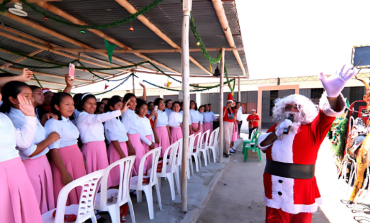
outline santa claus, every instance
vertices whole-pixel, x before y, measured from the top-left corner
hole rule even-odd
[[[316,211],[321,202],[320,194],[316,183],[315,172],[315,165],[318,151],[335,118],[339,116],[344,112],[345,106],[345,102],[341,92],[344,87],[346,82],[355,74],[354,70],[351,74],[349,69],[343,73],[344,66],[338,75],[333,75],[327,78],[321,73],[319,77],[324,87],[325,91],[321,98],[318,112],[311,100],[304,96],[295,94],[276,100],[273,110],[273,118],[277,123],[268,129],[267,133],[260,136],[258,140],[258,146],[262,151],[266,153],[266,165],[263,177],[264,181],[265,195],[264,199],[266,206],[266,223],[278,222],[303,223],[312,222],[312,213]]]

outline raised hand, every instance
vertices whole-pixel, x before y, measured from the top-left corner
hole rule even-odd
[[[19,81],[24,82],[26,82],[30,80],[33,75],[33,72],[28,69],[29,68],[24,68],[21,75],[19,77]]]
[[[74,80],[75,79],[73,79],[68,75],[70,74],[66,74],[65,77],[65,81],[67,86],[71,86],[72,88]]]
[[[350,72],[351,68],[350,68],[344,73],[343,71],[345,67],[345,64],[339,74],[332,75],[328,78],[323,75],[323,73],[320,73],[319,80],[321,81],[326,92],[328,97],[338,97],[338,96],[343,89],[347,81],[353,77],[356,73],[356,70],[353,70],[353,72]]]
[[[19,104],[19,108],[22,112],[24,115],[29,116],[35,116],[35,108],[33,106],[33,102],[32,102],[21,95],[19,93],[17,97]]]
[[[126,111],[127,111],[130,101],[130,99],[128,99],[128,100],[123,106],[121,110],[121,114],[122,114]]]
[[[144,84],[140,82],[139,84],[142,88],[146,88]]]

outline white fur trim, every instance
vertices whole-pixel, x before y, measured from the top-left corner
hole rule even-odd
[[[271,132],[269,133],[265,133],[259,136],[258,140],[257,145],[258,148],[264,151],[264,150],[268,149],[271,145],[272,144],[263,147],[263,146],[260,145],[267,137],[268,136],[272,133]]]
[[[326,115],[330,117],[338,117],[342,115],[343,114],[346,107],[346,103],[342,94],[339,95],[337,103],[339,104],[340,110],[339,112],[334,111],[331,107],[327,98],[327,96],[326,92],[324,92],[320,100],[319,107],[324,113]]]
[[[293,143],[296,133],[296,131],[290,131],[288,135],[283,135],[283,139],[278,139],[274,141],[271,152],[272,160],[274,161],[286,163],[293,163]]]
[[[315,203],[308,205],[298,204],[286,203],[279,201],[273,200],[275,199],[270,199],[265,196],[264,199],[265,205],[272,208],[279,209],[283,210],[283,211],[291,214],[306,213],[311,213],[316,212],[319,206],[322,205],[322,201],[321,197],[315,199]]]

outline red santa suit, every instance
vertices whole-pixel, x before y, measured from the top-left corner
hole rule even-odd
[[[275,132],[277,124],[273,126],[264,134],[259,137],[258,146],[266,155],[267,162],[274,161],[285,164],[294,164],[315,165],[318,151],[335,118],[343,113],[345,105],[342,95],[338,97],[338,112],[332,110],[325,94],[321,99],[318,115],[314,118],[312,122],[303,124],[298,127],[297,131],[291,131],[282,138],[274,141],[273,144],[263,147],[259,144],[272,132]],[[290,178],[273,175],[266,173],[266,168],[263,177],[264,182],[265,194],[264,200],[267,207],[266,212],[266,222],[311,222],[312,217],[312,213],[316,211],[318,207],[322,203],[315,176],[309,179]],[[279,215],[278,220],[273,215]]]

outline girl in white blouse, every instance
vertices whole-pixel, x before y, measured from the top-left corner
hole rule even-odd
[[[41,214],[46,212],[55,208],[55,205],[53,189],[53,179],[50,165],[46,155],[49,151],[48,146],[56,141],[60,138],[59,134],[55,132],[51,133],[46,139],[46,131],[37,118],[37,128],[31,146],[26,148],[16,147],[19,151],[38,201]],[[21,129],[25,124],[26,115],[20,110],[19,102],[16,99],[18,94],[30,100],[33,100],[33,93],[30,87],[26,84],[22,82],[9,82],[3,87],[4,95],[4,101],[3,105],[6,112],[16,128]]]
[[[28,176],[17,150],[16,147],[25,148],[31,146],[37,127],[37,121],[35,115],[35,111],[32,105],[32,102],[26,99],[23,96],[19,95],[16,97],[19,104],[19,108],[25,116],[25,123],[21,129],[15,129],[10,119],[4,114],[0,112],[0,177],[1,181],[0,186],[0,193],[1,203],[0,201],[1,219],[2,222],[42,222],[41,214],[39,208],[38,202]],[[0,102],[2,98],[0,93]]]
[[[198,109],[198,122],[199,120],[201,127],[201,131],[203,135],[204,130],[203,123],[204,116],[203,113],[204,115],[204,110],[205,106],[203,105],[201,105]],[[205,138],[203,141],[204,144],[205,140]]]
[[[197,110],[197,105],[195,101],[191,100],[190,103],[190,119],[192,123],[192,127],[191,130],[192,130],[191,134],[197,135],[198,133],[202,132],[201,124],[201,120],[199,118],[199,113]],[[201,137],[197,137],[194,142],[194,145],[197,145],[198,139]]]
[[[116,118],[106,121],[104,125],[105,133],[109,146],[108,149],[108,158],[110,165],[118,160],[126,157],[133,153],[133,155],[136,153],[128,150],[128,135],[125,127],[121,121],[121,117],[116,117]],[[113,96],[108,102],[105,108],[105,112],[111,112],[117,110],[121,110],[123,106],[123,102],[121,100],[119,96]],[[111,170],[110,175],[111,176],[112,186],[118,186],[120,178],[120,172],[119,167],[116,167]],[[131,143],[130,146],[129,148],[132,148]]]
[[[137,104],[136,97],[133,93],[127,93],[123,99],[123,104],[127,103],[128,107],[127,111],[122,114],[122,121],[128,133],[130,143],[135,151],[136,158],[133,170],[133,175],[137,175],[138,173],[140,162],[142,158],[145,154],[145,149],[143,143],[147,144],[152,150],[156,144],[147,139],[141,130],[142,126],[141,125],[141,120],[135,112]]]
[[[158,143],[155,144],[155,147],[162,147],[161,154],[162,158],[166,150],[170,145],[171,134],[168,123],[168,114],[164,111],[165,107],[165,104],[163,99],[161,98],[157,98],[154,102],[154,106],[158,106],[158,110],[157,123],[153,126],[153,130],[155,134],[158,138]],[[174,111],[170,110],[172,111],[169,115]]]
[[[46,135],[50,135],[52,132],[56,132],[60,135],[60,139],[49,146],[51,159],[51,166],[53,174],[55,201],[56,201],[60,191],[65,185],[74,180],[86,175],[85,162],[82,154],[77,144],[77,140],[79,136],[79,132],[77,128],[68,118],[72,115],[75,109],[73,100],[70,94],[62,92],[53,95],[51,102],[51,111],[58,116],[58,120],[53,119],[49,119],[45,124]],[[81,188],[79,187],[74,189],[68,194],[67,205],[79,203],[79,199],[81,192]]]
[[[169,119],[169,125],[171,129],[171,144],[172,144],[179,140],[183,138],[182,129],[182,127],[183,117],[181,113],[179,113],[180,109],[180,102],[177,101],[173,103],[173,112],[170,114]]]
[[[79,130],[80,134],[80,138],[83,145],[81,149],[82,152],[86,161],[87,174],[91,173],[98,170],[104,169],[109,166],[106,146],[105,142],[103,122],[113,119],[122,115],[123,112],[127,110],[127,106],[122,107],[119,109],[114,111],[101,114],[95,114],[97,104],[95,96],[89,93],[85,93],[81,98],[79,109],[80,113],[77,119],[77,126]],[[108,177],[108,189],[111,185],[111,181]]]
[[[144,142],[143,143],[145,153],[149,152],[150,150],[155,148],[154,140],[154,136],[151,125],[150,126],[150,121],[146,116],[148,109],[147,103],[144,101],[140,99],[138,99],[137,107],[136,108],[136,112],[139,117],[141,125],[140,134],[142,135],[151,142],[151,145],[149,145]],[[144,170],[145,174],[147,170],[151,168],[152,164],[152,157],[148,157],[145,163]],[[158,115],[154,110],[154,125],[157,125],[158,119]]]

